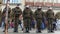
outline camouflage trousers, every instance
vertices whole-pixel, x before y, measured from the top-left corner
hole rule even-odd
[[[36,19],[37,23],[36,26],[37,24],[37,30],[41,30],[42,19]]]
[[[16,18],[14,24],[14,31],[18,32],[18,20],[19,22],[18,18]]]
[[[53,19],[48,19],[48,30],[53,30]]]
[[[24,19],[24,27],[30,27],[31,23],[31,19]]]
[[[30,30],[31,26],[31,19],[24,19],[24,27],[26,31],[26,32]]]

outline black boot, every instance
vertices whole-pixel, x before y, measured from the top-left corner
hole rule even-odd
[[[5,32],[5,30],[2,31]]]
[[[13,31],[17,33],[19,32],[17,31]]]
[[[30,33],[29,30],[26,30],[25,33]]]
[[[19,32],[16,30],[14,30],[14,32]]]
[[[24,30],[22,27],[22,32]]]
[[[43,33],[41,31],[37,31],[37,33]]]
[[[29,33],[29,30],[27,30],[23,33]]]
[[[5,32],[5,30],[2,31]],[[8,31],[7,30],[7,32],[8,32]]]
[[[51,33],[53,33],[55,32],[51,30]]]

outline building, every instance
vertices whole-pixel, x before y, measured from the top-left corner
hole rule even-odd
[[[24,1],[22,0],[10,0],[10,2],[9,3],[11,8],[13,8],[18,4],[20,4],[21,9],[25,8],[23,7],[24,5]],[[3,1],[0,0],[2,3],[1,8],[3,12],[3,10],[6,5],[6,1],[8,0],[1,0]]]
[[[30,5],[31,7],[34,6],[32,7],[42,6],[43,10],[45,11],[49,8],[47,7],[52,7],[55,13],[55,14],[60,11],[60,0],[25,0],[25,5]]]
[[[20,6],[23,11],[24,7],[24,6],[29,5],[32,7],[30,8],[35,7],[33,9],[34,11],[37,7],[38,6],[42,6],[44,11],[46,11],[49,6],[51,6],[54,10],[55,14],[56,13],[60,11],[60,0],[10,0],[10,4],[9,2],[11,8],[13,8],[17,5],[15,4],[22,4]],[[8,0],[0,0],[0,2],[2,3],[1,7],[3,11],[4,6],[5,8],[6,2]]]

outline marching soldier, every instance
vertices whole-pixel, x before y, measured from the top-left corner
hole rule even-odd
[[[29,33],[29,31],[31,24],[31,20],[33,13],[29,7],[30,6],[26,6],[26,7],[23,12],[23,17],[24,25],[25,31],[26,29],[25,33]]]
[[[12,10],[14,14],[14,32],[18,32],[18,27],[19,17],[22,13],[22,11],[19,7],[19,4],[14,8]]]
[[[53,29],[56,30],[57,30],[56,26],[58,26],[56,24],[57,22],[60,18],[60,12],[57,12],[55,15],[55,24],[53,25]]]
[[[36,22],[38,23],[36,23],[37,29],[37,33],[41,33],[41,27],[40,27],[42,23],[43,16],[44,12],[43,12],[41,7],[39,7],[35,12],[34,14]]]
[[[48,29],[49,31],[47,32],[53,32],[53,25],[54,17],[54,13],[51,7],[50,6],[46,13],[46,17],[48,22]]]
[[[6,29],[6,27],[5,20],[7,8],[7,5],[3,10],[4,20],[4,25]],[[9,20],[10,16],[11,9],[8,5],[8,18]],[[5,32],[5,28],[4,31],[2,32]],[[8,22],[9,22],[9,21],[8,20]]]

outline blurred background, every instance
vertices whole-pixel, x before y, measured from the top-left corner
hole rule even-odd
[[[45,13],[47,11],[48,7],[52,7],[55,15],[57,14],[59,17],[58,18],[60,19],[60,4],[60,0],[10,0],[9,5],[11,9],[15,7],[16,7],[17,4],[20,4],[20,6],[19,6],[22,10],[23,11],[26,5],[29,5],[33,12],[37,9],[38,6],[42,7],[42,9]],[[2,14],[4,7],[5,9],[6,3],[6,1],[8,0],[0,0],[0,27],[1,27],[2,23],[1,20],[2,16],[1,12]],[[57,29],[60,25],[60,20],[59,20],[58,19],[58,24]],[[57,32],[59,32],[58,30]],[[23,22],[23,21],[22,20],[22,22]],[[10,26],[10,25],[9,24],[9,26]],[[2,27],[3,27],[3,26],[2,25]],[[20,27],[19,28],[20,30]],[[10,30],[11,30],[11,29],[10,28]],[[13,30],[13,29],[12,28],[12,30]],[[34,29],[34,31],[35,31],[35,30]],[[45,30],[44,31],[45,33]],[[0,29],[1,29],[1,28],[0,28]]]

